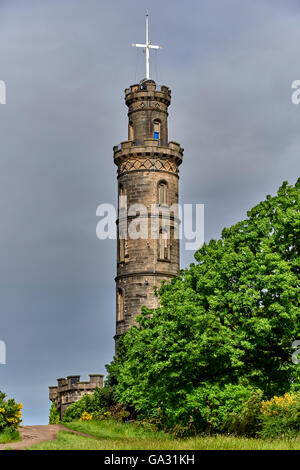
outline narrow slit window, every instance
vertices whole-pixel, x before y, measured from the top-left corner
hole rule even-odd
[[[167,186],[166,182],[160,182],[158,186],[158,204],[161,205],[167,204]]]
[[[124,262],[125,260],[125,239],[120,238],[119,241],[119,262]]]
[[[168,236],[168,232],[165,230],[161,230],[159,236],[159,245],[158,256],[160,260],[170,260],[170,242]]]
[[[159,140],[160,140],[161,124],[159,120],[155,120],[153,124],[154,124],[154,139]]]
[[[119,208],[120,210],[125,208],[126,206],[126,194],[124,188],[124,187],[121,183],[119,186]]]
[[[124,298],[122,289],[118,289],[117,298],[117,320],[120,321],[124,319]]]
[[[134,140],[134,129],[133,124],[130,120],[128,128],[128,139],[130,140]]]

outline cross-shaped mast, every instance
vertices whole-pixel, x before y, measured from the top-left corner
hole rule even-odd
[[[140,47],[144,48],[145,52],[146,60],[146,79],[150,79],[150,74],[149,55],[149,49],[162,49],[162,46],[152,45],[150,41],[149,40],[149,16],[147,11],[146,18],[146,44],[132,44],[133,47]]]

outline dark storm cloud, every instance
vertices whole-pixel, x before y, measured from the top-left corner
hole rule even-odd
[[[96,237],[96,206],[102,202],[114,203],[116,196],[116,170],[112,161],[112,146],[127,138],[127,119],[123,96],[123,89],[144,77],[143,54],[131,48],[131,43],[144,41],[144,16],[146,9],[150,10],[151,39],[165,48],[152,56],[153,79],[171,86],[173,98],[170,114],[170,140],[179,141],[185,148],[180,184],[181,202],[205,204],[205,238],[218,237],[222,228],[245,217],[246,211],[270,193],[274,193],[283,180],[294,182],[298,176],[300,143],[299,130],[300,108],[291,104],[291,81],[300,78],[300,67],[298,54],[300,9],[296,1],[239,1],[226,0],[152,1],[150,6],[144,1],[57,0],[45,1],[1,0],[0,5],[0,78],[7,84],[7,104],[0,107],[0,136],[1,148],[0,171],[1,257],[0,282],[1,316],[0,339],[7,342],[7,366],[0,365],[0,388],[24,403],[24,418],[27,423],[46,423],[49,406],[47,388],[59,376],[102,372],[112,356],[115,312],[114,281],[116,257],[114,241],[99,241]],[[182,250],[182,266],[192,261],[192,253]]]

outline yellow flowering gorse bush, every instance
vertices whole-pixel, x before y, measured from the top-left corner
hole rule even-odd
[[[273,416],[281,414],[289,411],[291,405],[293,405],[296,399],[296,394],[292,393],[286,393],[285,395],[281,396],[274,396],[272,399],[265,401],[262,402],[261,413],[264,415],[269,416]]]
[[[81,416],[80,421],[89,421],[93,420],[93,414],[91,413],[87,413],[89,412],[84,411]]]
[[[6,395],[0,391],[0,433],[6,429],[17,429],[22,421],[21,417],[22,413],[23,404],[21,403],[18,404],[14,399],[10,399],[6,400]]]

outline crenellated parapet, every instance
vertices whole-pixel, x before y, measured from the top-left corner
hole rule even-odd
[[[90,380],[88,381],[80,381],[80,375],[75,375],[57,379],[57,386],[49,386],[49,400],[55,403],[56,407],[60,412],[60,416],[62,420],[65,411],[70,405],[80,399],[84,394],[90,394],[94,392],[96,388],[103,388],[103,374],[89,374]]]

